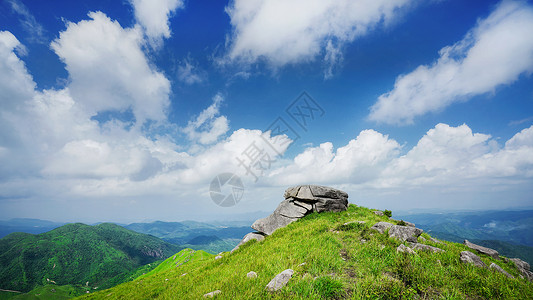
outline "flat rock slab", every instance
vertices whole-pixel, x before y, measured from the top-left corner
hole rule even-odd
[[[291,269],[286,269],[277,275],[267,284],[266,289],[269,291],[274,292],[284,287],[288,282],[291,278],[294,273],[295,272]]]
[[[476,255],[473,253],[469,251],[462,251],[460,255],[460,259],[463,263],[472,264],[477,267],[487,267],[485,263]]]
[[[386,222],[379,222],[375,224],[369,229],[377,230],[378,232],[383,234],[387,229],[391,228],[394,224]]]
[[[497,271],[503,274],[509,278],[514,278],[513,276],[504,270],[498,265],[494,263],[490,263],[492,264],[489,267],[489,268]]]
[[[465,245],[471,249],[475,250],[479,253],[488,255],[496,259],[499,259],[499,253],[495,250],[478,245],[472,243],[465,239],[464,242]]]
[[[274,231],[285,226],[299,219],[297,218],[291,218],[280,215],[277,210],[267,217],[262,219],[259,219],[254,222],[251,227],[256,230],[262,233],[267,235],[271,235]]]
[[[422,234],[423,230],[418,228],[406,226],[394,225],[392,226],[391,226],[388,232],[390,238],[391,237],[396,238],[402,241],[412,241],[416,242],[418,237]]]
[[[408,247],[403,244],[401,244],[397,247],[396,251],[399,253],[402,252],[400,253],[416,254],[416,252],[412,249]]]
[[[434,253],[441,252],[445,252],[445,250],[435,247],[423,244],[417,243],[415,245],[414,243],[413,249],[415,250],[430,251]]]
[[[302,206],[298,205],[292,201],[288,200],[285,200],[281,202],[276,210],[278,214],[290,218],[301,218],[307,214],[309,210]]]
[[[520,259],[516,258],[509,259],[514,262],[516,267],[527,280],[532,281],[533,281],[533,272],[530,271],[530,265],[526,262]]]

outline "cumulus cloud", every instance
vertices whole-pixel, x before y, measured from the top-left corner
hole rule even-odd
[[[135,17],[137,21],[142,27],[150,43],[154,47],[160,47],[163,38],[169,38],[171,34],[169,26],[169,19],[174,12],[184,6],[183,0],[129,0],[134,8]]]
[[[515,135],[500,148],[497,143],[490,135],[473,132],[467,125],[453,127],[446,124],[438,124],[424,135],[415,146],[408,150],[405,154],[401,154],[403,147],[396,141],[374,130],[363,130],[357,137],[335,151],[333,145],[328,142],[316,147],[310,147],[298,155],[285,166],[273,170],[267,178],[271,183],[279,185],[312,183],[355,186],[359,189],[375,189],[404,190],[412,188],[426,188],[470,185],[474,189],[478,189],[490,182],[500,186],[509,188],[515,184],[515,178],[522,178],[521,182],[531,182],[533,175],[533,126],[525,129]]]
[[[533,70],[533,7],[526,2],[508,1],[503,1],[488,17],[480,21],[461,41],[440,50],[440,58],[432,64],[420,66],[410,73],[398,77],[393,90],[380,96],[375,104],[371,107],[370,120],[392,124],[411,124],[416,116],[441,110],[455,102],[464,101],[473,96],[493,91],[499,86],[511,84],[522,74],[530,74]]]
[[[150,65],[142,49],[143,37],[138,27],[124,29],[117,21],[113,21],[101,12],[92,12],[88,14],[91,20],[84,20],[77,23],[68,22],[66,31],[61,32],[59,38],[52,42],[51,47],[65,64],[70,78],[69,88],[72,95],[88,114],[93,115],[101,111],[123,111],[128,109],[132,110],[138,125],[142,125],[147,120],[160,121],[166,119],[166,110],[169,104],[170,82],[163,74]]]
[[[216,141],[229,130],[229,126],[227,118],[224,116],[219,116],[220,112],[219,113],[220,105],[224,99],[220,94],[216,94],[213,98],[213,103],[199,114],[194,120],[189,121],[187,126],[183,130],[191,141],[196,141],[202,144],[210,144]]]
[[[331,66],[341,61],[340,47],[344,44],[352,41],[359,36],[364,35],[380,24],[391,22],[399,12],[411,6],[414,1],[410,0],[391,1],[381,0],[365,0],[361,1],[341,0],[328,1],[312,0],[274,0],[270,1],[258,0],[234,0],[226,9],[234,29],[230,39],[228,59],[251,63],[263,59],[275,67],[312,60],[320,54],[325,56],[326,65],[325,78],[331,77]]]

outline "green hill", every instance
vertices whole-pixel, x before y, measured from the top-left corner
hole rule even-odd
[[[350,205],[346,212],[311,214],[278,230],[261,242],[251,241],[232,253],[224,253],[221,259],[210,258],[196,261],[150,274],[141,279],[119,285],[113,288],[83,296],[88,299],[200,299],[204,294],[217,290],[221,291],[217,299],[380,299],[533,299],[533,284],[519,277],[519,273],[513,263],[494,259],[484,255],[479,256],[488,266],[493,261],[516,278],[511,279],[488,268],[479,268],[462,263],[459,258],[461,251],[469,250],[466,246],[452,242],[438,243],[430,241],[428,233],[421,234],[426,239],[423,243],[440,248],[446,251],[436,253],[417,250],[417,254],[398,253],[396,249],[401,244],[408,244],[369,229],[377,221],[388,221],[387,217],[374,215],[370,209]],[[271,293],[264,288],[270,280],[282,271],[289,268],[295,271],[287,285],[278,292]],[[246,278],[249,271],[254,271],[258,274],[256,279]],[[366,221],[361,224],[349,221]]]
[[[138,279],[144,278],[155,274],[177,268],[184,264],[196,261],[208,259],[215,256],[202,250],[197,251],[189,248],[182,250],[159,264],[158,266],[148,273],[142,275],[137,278]]]
[[[163,241],[153,236],[134,232],[114,224],[105,223],[95,226],[77,223],[65,225],[45,233],[35,235],[24,233],[12,233],[0,240],[0,289],[13,290],[27,292],[41,285],[51,284],[84,286],[91,289],[100,289],[107,288],[134,278],[139,275],[139,267],[145,273],[153,268],[146,264],[152,264],[164,259],[179,251],[180,247]]]

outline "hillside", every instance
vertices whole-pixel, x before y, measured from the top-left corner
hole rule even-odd
[[[519,277],[519,272],[512,261],[497,260],[489,256],[478,254],[485,264],[496,263],[516,278],[509,278],[488,268],[480,268],[460,261],[461,251],[471,250],[464,245],[451,242],[432,241],[428,233],[423,233],[417,242],[441,248],[444,252],[416,250],[416,254],[401,253],[396,250],[401,244],[409,246],[409,242],[401,242],[369,228],[378,221],[400,222],[390,220],[385,216],[378,216],[369,209],[351,204],[345,212],[312,213],[276,231],[261,242],[251,240],[232,253],[224,253],[220,259],[209,258],[164,270],[135,281],[122,284],[111,289],[86,295],[85,299],[147,299],[151,298],[174,299],[200,299],[204,294],[217,290],[221,291],[216,299],[260,299],[264,298],[281,299],[339,299],[343,298],[400,299],[533,299],[533,284]],[[277,274],[289,268],[295,272],[285,287],[273,294],[264,288]],[[248,278],[247,273],[251,271],[257,272],[257,278]]]
[[[146,268],[146,265],[162,260],[179,251],[180,247],[165,242],[155,237],[130,231],[114,224],[105,223],[95,226],[77,223],[65,225],[45,233],[35,235],[24,233],[12,233],[0,240],[0,289],[14,290],[25,292],[31,290],[37,286],[52,283],[59,285],[81,285],[94,289],[106,288],[131,279],[141,274],[135,274],[138,268]],[[147,271],[151,270],[149,266]]]

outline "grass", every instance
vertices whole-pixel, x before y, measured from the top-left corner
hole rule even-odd
[[[350,205],[347,212],[312,214],[277,231],[262,242],[251,241],[232,253],[223,253],[223,258],[216,260],[212,257],[191,261],[182,265],[160,264],[161,269],[136,280],[105,290],[83,296],[88,299],[199,299],[206,293],[216,290],[223,292],[215,297],[221,299],[432,299],[533,299],[533,284],[521,279],[514,265],[482,255],[481,259],[488,265],[493,261],[517,278],[510,279],[501,274],[488,269],[478,268],[459,262],[460,251],[469,250],[462,244],[447,242],[443,244],[431,242],[427,233],[421,235],[427,239],[423,243],[446,250],[441,253],[419,251],[414,255],[395,252],[401,242],[369,229],[375,222],[390,220],[385,216],[376,216],[370,209]],[[295,271],[289,283],[280,291],[272,293],[265,290],[265,286],[275,275],[288,268]],[[259,276],[251,280],[245,275],[250,271],[255,271]],[[356,222],[344,224],[353,221],[366,221],[362,225]]]

